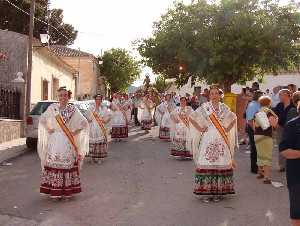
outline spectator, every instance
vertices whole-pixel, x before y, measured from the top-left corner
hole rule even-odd
[[[133,97],[132,102],[134,120],[135,126],[140,126],[140,123],[138,119],[138,108],[141,102],[141,97],[140,95],[136,93]]]
[[[196,110],[199,106],[197,98],[198,97],[194,95],[191,100],[191,107],[194,109],[192,110]]]
[[[187,102],[187,106],[191,106],[191,95],[188,93],[186,93],[185,96]],[[180,107],[180,102],[179,105]],[[181,98],[180,97],[180,99],[181,99]],[[178,105],[177,104],[177,106],[178,106]]]
[[[256,115],[254,136],[257,153],[258,176],[256,177],[259,179],[264,179],[264,184],[271,184],[271,170],[272,162],[273,140],[272,138],[273,134],[273,128],[277,128],[278,119],[277,115],[271,110],[271,98],[268,96],[261,96],[258,101],[261,107],[259,111],[261,113],[265,113],[268,118],[270,126],[268,128],[264,128],[261,121],[264,119],[259,120],[259,114]]]
[[[242,144],[246,144],[246,136],[245,132],[246,128],[246,121],[244,115],[245,112],[249,101],[246,93],[246,88],[243,88],[241,93],[237,96],[237,104],[238,108],[236,109],[237,121],[238,129],[238,133],[241,139],[240,142]]]
[[[258,103],[258,99],[262,96],[262,92],[260,91],[255,91],[253,95],[253,99],[248,105],[246,111],[246,120],[247,122],[246,127],[246,131],[248,135],[249,139],[250,148],[251,154],[250,153],[251,163],[251,172],[255,174],[257,173],[257,152],[254,139],[254,119],[255,115],[260,109],[260,104]]]
[[[292,94],[296,92],[297,90],[297,86],[294,84],[289,84],[287,88],[288,88],[288,89],[291,93]]]
[[[253,82],[252,85],[252,91],[254,92],[259,90],[260,89],[259,84],[258,82]]]
[[[276,131],[276,138],[279,145],[280,140],[281,142],[283,129],[287,121],[287,116],[290,109],[295,107],[291,102],[291,94],[289,90],[287,89],[281,89],[279,93],[280,102],[274,109],[274,111],[277,115],[279,119],[278,125],[279,123],[279,125]],[[285,170],[285,160],[283,156],[279,154],[278,160],[279,170],[280,172],[284,172]]]
[[[294,106],[292,109],[291,107],[287,114],[287,122],[288,122],[293,119],[297,117],[298,116],[297,107],[295,104],[296,102],[297,104],[300,99],[297,98],[300,97],[300,91],[296,91],[292,96],[292,102],[294,105]]]
[[[296,102],[293,104],[297,105],[298,117],[288,122],[285,126],[283,136],[279,148],[282,156],[287,159],[286,166],[286,175],[289,193],[290,205],[290,216],[293,226],[300,226],[300,166],[300,116],[300,93],[294,93],[293,98]]]
[[[280,89],[281,91],[281,87],[279,86],[275,87],[273,89],[273,94],[271,95],[272,103],[272,108],[275,108],[276,107],[279,102],[280,104],[279,93]]]
[[[209,101],[209,89],[205,88],[203,93],[202,96],[204,96],[206,98],[206,102]]]

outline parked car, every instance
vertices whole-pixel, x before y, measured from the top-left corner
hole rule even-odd
[[[45,101],[40,101],[35,105],[27,118],[26,123],[25,131],[26,135],[26,143],[27,147],[31,149],[35,149],[37,145],[38,135],[38,129],[39,119],[41,115],[45,112],[50,105],[54,103],[58,103],[58,101],[54,101],[49,100]],[[70,102],[70,103],[75,105],[81,112],[84,116],[85,115],[90,106],[93,101],[73,101],[75,102]]]

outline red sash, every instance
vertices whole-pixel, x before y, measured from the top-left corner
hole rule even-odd
[[[182,114],[179,114],[179,116],[180,120],[184,123],[187,128],[189,128],[189,119],[186,115]]]
[[[106,141],[108,140],[107,136],[107,132],[104,124],[103,121],[96,112],[92,111],[92,113],[96,121],[105,137]]]
[[[77,156],[79,155],[78,151],[78,147],[77,147],[74,137],[72,133],[66,125],[61,116],[61,114],[60,116],[59,114],[55,116],[55,118],[60,127],[66,136],[70,143],[73,147],[75,151]]]

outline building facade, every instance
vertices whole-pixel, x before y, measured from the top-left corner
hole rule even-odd
[[[44,47],[40,48],[38,47],[33,50],[32,78],[31,97],[31,102],[34,103],[38,102],[40,100],[58,100],[57,91],[60,86],[66,86],[68,90],[72,92],[74,98],[76,88],[75,87],[75,83],[77,71],[72,67],[51,52],[48,48]]]
[[[60,57],[74,68],[79,72],[78,74],[76,83],[78,84],[77,88],[76,95],[78,99],[88,99],[92,97],[98,93],[104,95],[106,94],[106,90],[105,81],[104,77],[100,77],[99,63],[96,57],[91,54],[78,50],[62,46],[55,45],[50,47],[54,54]]]
[[[41,100],[46,100],[57,99],[57,89],[61,86],[65,86],[73,92],[74,94],[76,89],[75,84],[77,72],[74,68],[59,57],[52,53],[48,47],[43,47],[38,40],[34,40],[33,47],[31,89],[31,106]],[[0,60],[0,88],[4,87],[5,89],[16,90],[20,93],[20,118],[23,117],[25,98],[25,83],[18,84],[13,82],[17,75],[20,72],[26,77],[28,65],[27,64],[28,36],[14,32],[4,30],[0,30],[0,53],[6,56]]]

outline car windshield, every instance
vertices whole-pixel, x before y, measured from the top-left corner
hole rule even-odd
[[[30,115],[39,115],[43,114],[52,103],[55,103],[53,102],[40,102],[36,104],[30,113]]]

